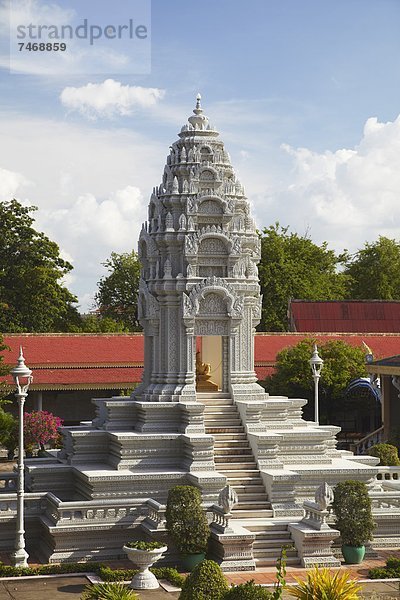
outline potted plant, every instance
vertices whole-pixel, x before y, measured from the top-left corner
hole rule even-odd
[[[190,571],[200,562],[205,558],[210,532],[206,516],[201,503],[201,494],[200,490],[192,486],[175,486],[169,491],[166,509],[166,529],[178,551],[182,555],[184,567]]]
[[[129,559],[139,568],[139,572],[134,576],[129,586],[134,589],[155,589],[159,587],[159,583],[153,573],[150,572],[149,567],[153,565],[156,561],[160,559],[163,553],[167,552],[167,546],[159,542],[132,541],[127,543],[123,546],[123,550],[127,553]]]
[[[334,496],[333,509],[335,516],[335,527],[340,531],[342,543],[342,554],[347,564],[357,564],[363,561],[365,553],[365,543],[372,539],[374,524],[372,516],[371,503],[365,483],[351,480],[338,483],[334,490]]]

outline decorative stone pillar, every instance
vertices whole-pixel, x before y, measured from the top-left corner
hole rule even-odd
[[[328,525],[327,520],[329,513],[328,508],[333,501],[334,497],[332,488],[325,482],[316,490],[315,497],[315,502],[304,502],[305,517],[297,524],[289,525],[290,531],[301,561],[302,566],[308,568],[316,566],[331,567],[341,567],[341,562],[332,554],[332,546],[335,539],[340,535],[339,531],[333,529]]]
[[[255,539],[255,535],[235,522],[231,517],[231,511],[234,505],[239,501],[236,493],[232,487],[228,485],[221,492],[218,499],[218,505],[212,505],[213,520],[210,527],[211,531],[210,545],[212,554],[219,563],[223,571],[255,570],[255,561],[253,555],[253,543]]]

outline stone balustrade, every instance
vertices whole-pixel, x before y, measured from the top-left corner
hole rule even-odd
[[[53,523],[84,522],[108,522],[123,521],[129,523],[136,521],[141,516],[145,516],[146,512],[145,506],[146,504],[146,499],[112,499],[108,500],[104,499],[85,501],[78,501],[68,502],[59,500],[54,494],[48,493],[46,497],[47,502],[46,511],[46,515]]]
[[[369,434],[360,440],[356,442],[351,448],[354,453],[358,455],[367,453],[368,449],[377,444],[383,442],[384,429],[382,425],[382,427]]]
[[[400,482],[400,466],[391,466],[393,467],[385,466],[377,466],[378,471],[376,475],[376,480],[379,482],[387,481],[394,482]]]
[[[221,531],[226,531],[229,527],[231,515],[230,513],[225,513],[223,507],[214,504],[211,506],[212,520],[212,526],[217,529]]]
[[[7,493],[16,489],[17,477],[18,477],[17,473],[13,472],[3,472],[1,473],[0,474],[0,493]]]
[[[388,511],[393,512],[393,509],[400,509],[400,491],[389,490],[391,492],[379,491],[370,491],[369,495],[371,499],[373,513],[377,512]]]
[[[305,501],[303,505],[304,513],[303,521],[312,524],[313,528],[318,530],[325,529],[329,529],[329,524],[328,526],[327,520],[330,514],[328,510],[321,510],[316,503],[312,502]]]
[[[25,493],[24,498],[24,511],[26,515],[37,516],[44,514],[46,505],[46,493],[40,493],[35,492],[31,493]],[[4,519],[15,518],[17,509],[17,497],[15,492],[13,493],[7,492],[9,493],[2,493],[0,497],[0,522]]]
[[[146,528],[154,530],[165,529],[165,516],[166,506],[159,503],[153,499],[149,499],[146,504],[147,509],[148,513],[144,522],[143,523]]]

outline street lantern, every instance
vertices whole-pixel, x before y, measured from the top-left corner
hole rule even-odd
[[[17,525],[15,545],[15,551],[12,555],[12,560],[15,567],[24,567],[28,566],[27,560],[29,556],[25,549],[24,510],[24,429],[23,425],[24,413],[24,405],[28,392],[28,388],[32,381],[32,372],[25,364],[22,348],[20,346],[20,353],[17,364],[10,372],[14,380],[16,388],[15,396],[18,403],[18,468],[17,491]]]
[[[309,362],[311,367],[314,382],[315,412],[314,421],[319,425],[319,381],[323,365],[323,361],[318,353],[318,349],[316,344],[314,344],[313,353],[311,358]]]

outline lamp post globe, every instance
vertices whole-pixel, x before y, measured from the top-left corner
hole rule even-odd
[[[16,388],[15,396],[18,404],[18,468],[17,491],[17,521],[15,545],[15,550],[11,557],[14,566],[21,567],[29,566],[27,561],[29,556],[25,549],[24,509],[24,430],[23,425],[24,405],[28,390],[32,380],[32,371],[26,366],[21,346],[17,364],[10,372],[14,380]]]
[[[311,367],[314,384],[314,396],[315,402],[314,417],[314,421],[319,425],[319,381],[321,373],[323,366],[323,362],[322,358],[318,355],[318,349],[316,344],[314,344],[313,353],[309,363]]]

